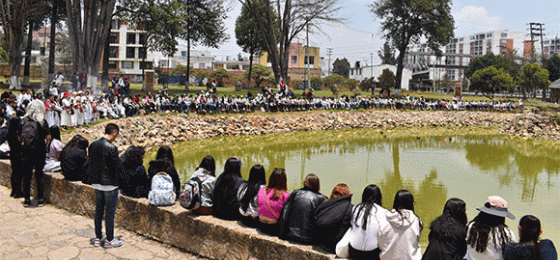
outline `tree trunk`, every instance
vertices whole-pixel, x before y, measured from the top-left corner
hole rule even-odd
[[[34,24],[31,20],[28,24],[28,30],[27,45],[25,58],[24,63],[24,72],[23,85],[28,86],[30,82],[30,67],[32,51],[33,32],[33,28]]]
[[[102,90],[110,89],[109,88],[109,54],[110,44],[109,40],[107,40],[104,47],[103,56],[102,67],[101,86]],[[111,23],[109,26],[109,34],[111,30]]]
[[[403,61],[404,63],[404,58],[406,50],[406,46],[403,48],[399,48],[399,54],[397,58],[397,67],[396,80],[396,84],[394,93],[397,97],[401,95],[401,91],[402,77],[404,66]]]
[[[250,51],[249,64],[249,69],[247,77],[247,89],[251,88],[250,87],[251,77],[252,72],[253,58],[254,54],[254,50],[252,47]],[[257,86],[259,86],[258,83]]]
[[[21,61],[22,57],[21,53],[22,51],[24,27],[24,21],[20,21],[22,22],[17,24],[14,22],[9,30],[8,34],[10,34],[9,39],[9,56],[10,78],[10,89],[20,90],[21,88],[20,75],[21,77]]]
[[[50,40],[49,47],[49,58],[48,77],[47,81],[50,85],[50,82],[54,79],[55,71],[55,59],[56,53],[55,49],[56,45],[56,24],[58,23],[57,18],[57,10],[56,6],[58,5],[53,5],[53,8],[51,16]],[[46,88],[44,89],[48,88],[48,85],[42,87]]]

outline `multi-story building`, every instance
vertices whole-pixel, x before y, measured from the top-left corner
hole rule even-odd
[[[288,75],[290,78],[290,80],[303,80],[307,79],[308,72],[308,64],[309,66],[309,74],[313,77],[321,77],[321,68],[320,47],[310,47],[308,48],[300,43],[291,43],[289,52],[288,69]],[[263,52],[259,59],[259,64],[266,66],[270,68],[271,64],[267,53]],[[306,53],[309,48],[309,54]]]
[[[397,73],[397,67],[393,65],[386,64],[369,66],[368,65],[361,67],[358,62],[355,67],[350,69],[349,74],[349,78],[354,80],[361,81],[367,78],[373,77],[377,82],[378,77],[382,74],[385,69],[389,69],[395,76]],[[400,88],[404,90],[409,90],[409,82],[412,78],[412,72],[410,69],[404,68],[403,71],[402,79]]]
[[[438,57],[426,44],[421,44],[414,46],[410,46],[405,57],[405,66],[413,71],[413,81],[416,87],[430,88],[435,87],[437,83],[446,81],[461,87],[466,80],[464,77],[464,71],[472,59],[478,57],[491,53],[503,56],[508,55],[508,51],[521,56],[527,53],[525,41],[527,37],[525,33],[506,30],[494,31],[476,34],[452,39],[449,44],[441,48],[442,56]]]
[[[153,70],[154,58],[154,52],[148,52],[146,47],[147,35],[145,31],[143,30],[141,22],[135,23],[129,23],[125,20],[113,20],[111,26],[111,31],[109,39],[109,72],[115,74],[125,74],[131,76],[132,82],[141,80],[143,72]]]

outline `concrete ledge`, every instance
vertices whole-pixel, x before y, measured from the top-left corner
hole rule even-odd
[[[201,256],[213,259],[307,259],[311,260],[334,259],[335,255],[327,255],[315,250],[310,246],[298,245],[269,236],[261,234],[254,229],[241,226],[235,221],[227,221],[208,216],[198,216],[182,208],[178,203],[169,207],[156,207],[148,204],[147,199],[135,199],[120,195],[115,219],[117,225],[126,229]],[[76,182],[65,181],[60,173],[45,173],[44,183],[46,201],[57,207],[82,215],[93,217],[95,209],[95,195],[91,186]],[[11,188],[10,181],[11,169],[9,160],[0,160],[0,184]]]

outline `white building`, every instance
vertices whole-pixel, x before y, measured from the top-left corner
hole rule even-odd
[[[172,57],[167,57],[160,53],[154,53],[153,57],[154,57],[155,62],[154,64],[162,68],[174,68],[178,65],[187,66],[187,46],[182,44],[178,46],[178,50],[176,54]],[[190,55],[190,67],[194,69],[202,69],[211,70],[214,62],[214,58],[209,51],[191,50]]]
[[[389,69],[391,71],[396,75],[397,73],[397,67],[393,65],[384,64],[382,65],[367,66],[351,68],[349,74],[349,78],[356,80],[361,81],[367,78],[371,78],[373,76],[376,80],[382,74],[385,69]],[[409,90],[409,83],[412,78],[412,72],[410,69],[404,68],[402,78],[401,85],[401,89],[405,90]]]
[[[453,38],[449,44],[441,48],[442,53],[442,57],[437,57],[433,51],[425,44],[421,44],[408,47],[404,62],[406,67],[412,70],[414,76],[422,77],[424,82],[430,82],[429,84],[435,85],[437,81],[442,81],[447,80],[452,82],[456,85],[461,85],[466,80],[464,77],[464,71],[473,58],[480,57],[490,53],[503,56],[506,55],[508,50],[514,51],[517,55],[522,56],[525,54],[525,41],[528,37],[526,33],[506,30],[498,30],[461,37]],[[420,79],[414,79],[415,84],[420,84]]]

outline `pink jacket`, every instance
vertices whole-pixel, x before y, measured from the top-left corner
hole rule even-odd
[[[272,200],[271,198],[274,193],[273,189],[270,190],[265,194],[265,191],[266,187],[262,187],[259,191],[257,201],[258,199],[258,212],[259,216],[263,216],[272,219],[277,220],[283,207],[289,196],[289,193],[283,192],[281,196],[278,200]],[[265,195],[267,196],[270,206],[274,212],[277,216],[274,215],[270,210],[265,199]]]

